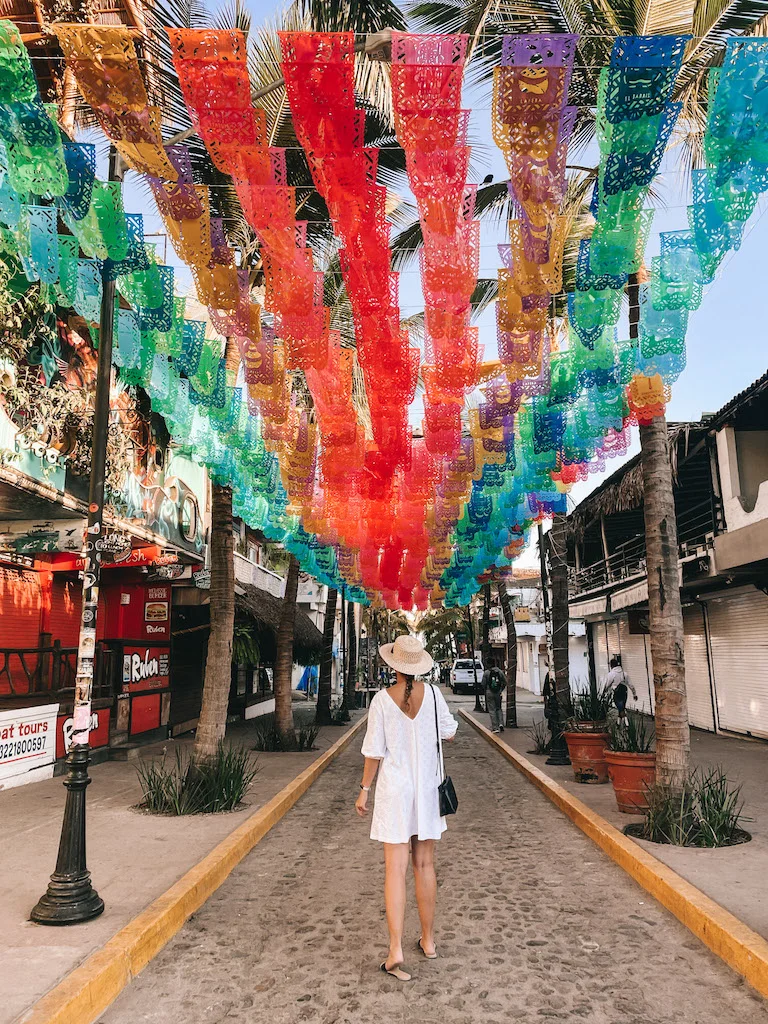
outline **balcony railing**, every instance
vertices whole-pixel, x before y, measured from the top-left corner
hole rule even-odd
[[[63,648],[58,640],[49,647],[25,648],[0,648],[0,695],[21,696],[55,693],[60,694],[64,691],[74,691],[77,665],[77,648]],[[99,642],[96,648],[93,694],[93,698],[112,697],[113,652]]]
[[[608,558],[577,570],[570,568],[569,573],[569,585],[572,594],[578,594],[598,589],[629,578],[645,574],[646,568],[645,535],[638,535],[621,544]],[[677,520],[679,557],[683,558],[710,543],[718,531],[716,511],[711,501],[708,500],[688,510]]]

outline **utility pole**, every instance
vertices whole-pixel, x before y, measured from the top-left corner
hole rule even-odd
[[[96,632],[102,551],[104,544],[103,510],[109,424],[113,337],[116,291],[116,281],[111,272],[104,281],[100,317],[98,358],[95,393],[88,514],[85,544],[81,613],[74,700],[72,742],[66,757],[67,773],[64,783],[67,793],[56,866],[46,892],[31,911],[31,919],[39,924],[58,925],[73,924],[94,918],[104,911],[104,903],[92,885],[86,857],[86,790],[91,781],[88,772],[90,757],[89,738],[96,643]],[[108,179],[121,181],[123,172],[116,149],[111,146]]]

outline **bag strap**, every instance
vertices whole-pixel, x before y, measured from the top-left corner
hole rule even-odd
[[[434,706],[437,742],[438,761],[436,771],[445,779],[445,769],[441,742],[435,688],[433,684],[429,684],[432,693]]]

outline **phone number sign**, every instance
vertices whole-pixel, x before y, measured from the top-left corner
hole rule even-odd
[[[0,712],[0,790],[45,778],[52,777],[55,758],[56,726],[59,704],[50,704]]]

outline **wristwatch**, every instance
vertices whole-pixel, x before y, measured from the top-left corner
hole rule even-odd
[[[360,787],[360,789],[365,792],[369,792],[370,791],[370,787],[365,787],[361,782]]]

